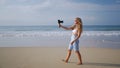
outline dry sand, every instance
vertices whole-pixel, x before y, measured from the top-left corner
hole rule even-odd
[[[61,60],[65,58],[67,51],[65,47],[10,47],[12,48],[8,47],[7,48],[1,47],[0,50],[0,68],[120,68],[120,49],[115,49],[99,48],[81,48],[80,51],[82,55],[83,63],[83,65],[76,65],[76,63],[78,62],[75,52],[74,54],[74,50],[73,52],[70,59],[69,63],[65,63],[61,61]]]

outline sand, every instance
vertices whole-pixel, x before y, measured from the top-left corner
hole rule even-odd
[[[81,48],[80,50],[82,57],[83,61],[83,65],[78,65],[76,64],[78,61],[75,53],[74,52],[73,50],[72,55],[70,59],[69,63],[65,63],[61,61],[61,60],[65,58],[67,52],[67,48],[65,47],[8,47],[4,48],[6,47],[1,47],[0,50],[0,68],[120,68],[120,49],[116,49],[100,48]]]

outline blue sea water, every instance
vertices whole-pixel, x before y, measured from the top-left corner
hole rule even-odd
[[[0,26],[0,31],[60,31],[62,30],[58,28],[58,26],[51,25],[45,26],[47,25],[44,25],[40,26]],[[83,25],[83,30],[86,31],[120,31],[120,25],[85,25],[84,27]]]
[[[46,26],[44,25],[40,26],[0,26],[0,47],[28,47],[45,46],[67,46],[67,44],[69,44],[70,37],[71,35],[71,31],[67,31],[58,27],[59,26],[49,25]],[[118,25],[114,26],[116,25],[86,25],[84,26],[83,27],[83,32],[80,39],[80,46],[83,47],[98,47],[115,48],[120,48],[120,26]],[[67,26],[69,26],[68,24]]]

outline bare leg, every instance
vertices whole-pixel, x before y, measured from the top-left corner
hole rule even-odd
[[[65,62],[68,63],[68,61],[71,55],[71,50],[68,50],[67,56],[66,57]]]
[[[75,51],[75,53],[76,53],[79,60],[78,65],[82,64],[82,62],[81,55],[79,51]]]

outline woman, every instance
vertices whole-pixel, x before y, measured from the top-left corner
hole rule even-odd
[[[74,49],[75,53],[76,53],[79,60],[78,65],[81,65],[82,63],[81,55],[79,51],[79,39],[81,35],[82,31],[82,20],[78,17],[74,19],[76,20],[75,21],[73,26],[71,27],[66,27],[60,24],[59,23],[59,27],[60,27],[67,30],[72,30],[72,34],[71,39],[69,46],[67,55],[65,60],[62,60],[67,63],[68,63],[69,57],[70,59],[72,49]]]

